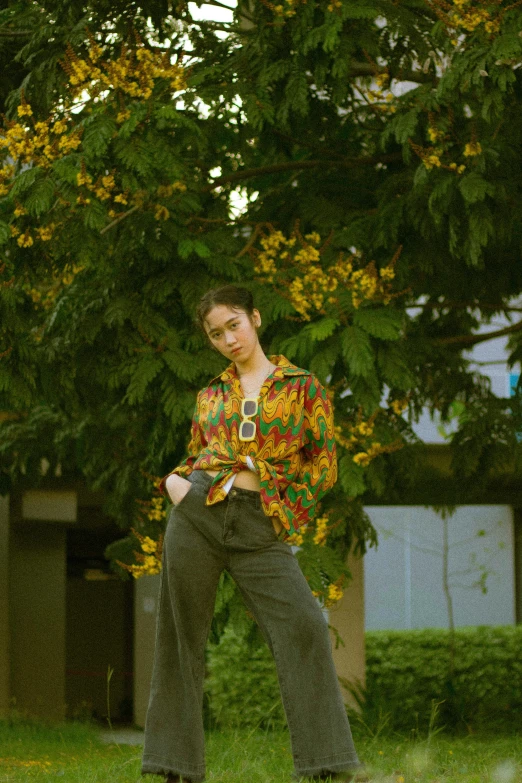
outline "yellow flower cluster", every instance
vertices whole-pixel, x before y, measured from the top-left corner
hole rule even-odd
[[[296,13],[296,7],[301,3],[306,3],[307,0],[286,0],[282,3],[275,4],[269,1],[271,0],[261,0],[261,2],[275,14],[275,16],[282,18],[288,18],[294,16]],[[340,0],[331,0],[334,2],[338,2]]]
[[[155,51],[139,45],[136,49],[123,47],[120,56],[115,60],[100,61],[103,51],[98,45],[92,44],[87,57],[84,59],[77,56],[72,47],[68,47],[65,58],[62,64],[69,78],[73,96],[83,95],[86,91],[91,98],[96,97],[103,91],[117,92],[132,98],[149,99],[153,93],[157,80],[167,80],[171,89],[177,91],[184,89],[186,85],[184,67],[177,63],[171,63],[169,52]],[[125,121],[129,116],[125,109],[120,108],[117,118],[118,123]]]
[[[395,399],[390,401],[389,404],[390,407],[396,415],[401,415],[408,407],[408,397],[403,399]]]
[[[465,144],[464,155],[466,157],[471,157],[480,155],[482,152],[482,148],[479,142],[473,141]]]
[[[295,546],[299,546],[303,545],[304,537],[302,533],[294,533],[287,537],[287,543],[288,543]]]
[[[118,59],[101,62],[102,49],[92,40],[89,55],[84,59],[77,57],[72,48],[68,47],[63,66],[69,76],[70,94],[66,97],[60,110],[44,121],[34,122],[32,109],[23,96],[17,111],[19,121],[6,121],[0,131],[0,151],[9,162],[0,167],[0,197],[8,195],[13,184],[16,171],[25,164],[46,169],[55,161],[81,146],[82,129],[72,127],[71,113],[76,97],[81,94],[84,101],[86,92],[91,99],[103,93],[104,100],[117,106],[117,122],[124,122],[131,114],[122,104],[125,95],[135,98],[149,98],[158,80],[167,81],[171,90],[180,90],[186,87],[184,68],[179,64],[170,62],[169,54],[148,49],[140,44],[134,49],[123,49]],[[113,198],[114,202],[124,205],[128,203],[127,193],[115,193],[116,184],[112,174],[99,177],[94,182],[83,166],[76,183],[84,187],[103,202]],[[35,235],[19,231],[15,234],[19,247],[30,248],[37,237],[46,242],[51,238],[48,231]],[[160,197],[166,197],[169,190],[183,192],[187,187],[179,181],[166,186]],[[156,205],[156,219],[166,220],[168,215],[167,207]],[[90,204],[91,197],[81,191],[76,200],[77,205]],[[14,218],[23,217],[22,207],[17,207]],[[140,206],[138,193],[134,195],[133,204]],[[118,213],[111,208],[108,215],[115,217]]]
[[[164,499],[159,496],[153,498],[150,502],[150,507],[147,513],[147,518],[152,521],[161,521],[165,519],[165,506]]]
[[[322,600],[323,607],[328,608],[332,606],[342,598],[344,594],[338,579],[338,582],[331,583],[322,590],[312,590],[313,595]]]
[[[368,420],[362,420],[362,412],[360,409],[356,423],[348,427],[348,435],[344,434],[343,429],[341,425],[336,425],[334,429],[336,442],[348,451],[357,451],[352,458],[355,463],[364,467],[368,466],[373,459],[381,454],[390,453],[399,449],[404,445],[400,440],[384,445],[377,441],[372,440],[374,435],[375,421],[381,409],[377,409]],[[404,401],[397,401],[397,411],[393,402],[392,405],[396,413]]]
[[[162,565],[161,565],[163,542],[163,534],[160,535],[156,542],[151,537],[142,535],[131,526],[131,531],[140,543],[141,552],[134,551],[135,558],[139,563],[130,565],[116,559],[116,563],[126,570],[135,578],[139,578],[145,575],[152,575],[160,573]],[[157,498],[162,503],[162,498]]]
[[[325,605],[328,606],[332,605],[339,601],[343,596],[343,591],[339,585],[335,583],[333,583],[328,586],[328,596]]]
[[[50,309],[53,305],[59,293],[66,287],[71,285],[75,278],[85,267],[81,265],[71,265],[67,264],[60,273],[54,272],[50,280],[41,283],[38,289],[28,286],[24,287],[25,292],[31,299],[35,305],[38,305],[44,309]],[[37,230],[41,232],[52,231],[54,227],[52,225]]]
[[[328,518],[325,514],[324,516],[320,517],[315,520],[315,527],[316,531],[313,538],[314,544],[321,546],[325,545],[328,535]]]
[[[487,34],[493,34],[499,31],[505,9],[499,9],[500,1],[488,4],[489,8],[485,7],[483,0],[446,0],[427,0],[447,28],[455,33],[467,32],[472,33],[482,25]],[[455,39],[451,39],[455,46],[459,42]],[[511,6],[520,4],[516,3]]]
[[[383,113],[395,113],[398,109],[394,102],[396,96],[390,91],[383,91],[389,79],[388,73],[380,73],[376,78],[379,88],[375,89],[358,86],[359,91],[364,98],[366,103],[375,111]]]
[[[254,260],[254,270],[261,280],[277,285],[282,295],[289,299],[303,320],[310,320],[313,312],[324,313],[327,306],[336,304],[339,300],[332,294],[339,289],[351,291],[353,307],[358,308],[364,301],[381,301],[387,304],[392,298],[390,282],[395,278],[394,261],[378,271],[373,261],[361,269],[354,269],[355,254],[346,258],[341,254],[336,261],[327,266],[323,264],[320,245],[322,237],[315,231],[302,237],[297,227],[288,239],[281,231],[270,228],[269,232],[263,235],[260,241],[261,249],[253,247],[248,249]]]
[[[4,165],[0,172],[0,181],[3,185],[0,195],[6,195],[9,189],[5,182],[12,180],[16,168],[11,164],[29,164],[43,168],[49,168],[53,161],[80,147],[82,133],[81,129],[74,129],[67,133],[69,125],[66,119],[51,118],[46,121],[40,121],[30,125],[23,124],[19,122],[7,121],[0,134],[0,152],[3,148],[10,163]],[[32,111],[28,104],[23,104],[17,108],[25,108],[24,116],[32,116]]]
[[[426,169],[430,170],[434,168],[443,168],[461,175],[466,169],[464,164],[459,165],[454,162],[447,164],[443,162],[441,158],[444,154],[445,150],[441,147],[435,148],[431,147],[425,148],[416,144],[412,140],[408,140],[410,145],[417,155],[421,158],[422,162]],[[430,140],[436,139],[441,142],[443,134],[436,129],[430,126],[428,133]]]
[[[187,190],[187,186],[183,182],[179,181],[175,181],[174,183],[167,184],[163,184],[159,185],[156,192],[159,198],[167,198],[173,195],[174,192],[178,192],[182,193]]]

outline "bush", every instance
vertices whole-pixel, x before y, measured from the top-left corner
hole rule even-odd
[[[365,692],[361,694],[362,720],[368,727],[385,726],[387,730],[426,732],[433,717],[433,703],[440,704],[437,713],[437,725],[449,729],[501,731],[518,730],[522,710],[522,626],[460,628],[455,631],[455,667],[453,679],[449,677],[449,632],[444,629],[366,632],[367,679]],[[209,722],[218,728],[233,727],[281,727],[286,725],[274,663],[270,652],[258,631],[236,630],[229,624],[217,644],[210,644],[207,651],[208,671],[205,688]]]
[[[217,644],[209,644],[207,651],[208,674],[205,684],[205,693],[208,699],[210,723],[219,728],[243,727],[278,728],[286,726],[286,721],[280,695],[275,665],[271,654],[266,644],[255,629],[253,634],[246,631],[237,631],[232,625],[228,625]]]
[[[374,631],[366,633],[366,688],[364,693],[363,715],[365,722],[372,723],[386,715],[391,728],[400,731],[415,729],[427,730],[433,701],[440,703],[439,724],[451,728],[506,730],[518,727],[522,710],[522,626],[508,626],[488,627],[462,627],[455,631],[454,677],[449,677],[450,657],[450,635],[447,629],[435,629],[396,631]]]

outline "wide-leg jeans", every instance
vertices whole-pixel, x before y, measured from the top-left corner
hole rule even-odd
[[[204,504],[212,479],[203,471],[194,471],[190,478],[192,486],[179,503],[171,509],[165,532],[159,595],[152,680],[145,729],[141,774],[178,774],[196,783],[205,779],[204,735],[202,714],[206,643],[213,615],[217,586],[221,572],[226,569],[235,581],[248,608],[256,619],[275,659],[281,696],[289,728],[294,766],[294,776],[298,778],[360,767],[332,657],[328,627],[322,611],[301,570],[291,547],[277,536],[270,519],[262,510],[259,492],[233,487],[224,501],[208,506]]]

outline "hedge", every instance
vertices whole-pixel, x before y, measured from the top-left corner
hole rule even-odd
[[[378,714],[388,716],[391,726],[396,730],[425,729],[429,721],[432,702],[440,703],[440,722],[450,728],[461,726],[470,730],[479,729],[502,730],[520,727],[522,720],[522,626],[475,627],[463,627],[455,630],[454,675],[449,677],[450,655],[449,649],[450,635],[447,629],[433,629],[398,631],[374,631],[366,633],[366,684],[364,712],[368,718],[375,720]]]
[[[519,729],[522,721],[522,626],[481,627],[458,628],[455,633],[455,662],[453,679],[449,678],[449,631],[442,629],[395,631],[372,631],[366,633],[367,680],[365,693],[360,694],[363,722],[368,726],[386,725],[387,729],[403,732],[428,730],[433,703],[438,704],[437,726],[453,729],[501,731]],[[267,647],[258,635],[250,638],[228,626],[218,644],[209,645],[207,652],[208,675],[206,679],[207,719],[211,725],[219,727],[243,726],[278,727],[286,725],[274,663]]]

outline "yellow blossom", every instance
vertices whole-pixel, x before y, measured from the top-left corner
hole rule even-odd
[[[62,134],[66,131],[67,127],[67,121],[64,119],[60,119],[62,120],[57,120],[54,124],[51,130],[53,133],[58,134]]]
[[[33,237],[30,234],[28,230],[27,230],[17,238],[17,242],[20,247],[31,247],[34,243]]]
[[[466,144],[464,151],[464,156],[469,157],[477,156],[481,154],[482,148],[479,142],[470,142]]]
[[[315,525],[316,527],[316,531],[313,540],[315,544],[321,546],[325,545],[328,534],[328,517],[324,516],[316,519]]]
[[[126,205],[128,201],[124,194],[117,194],[114,198],[114,202],[119,203]]]
[[[54,230],[54,224],[49,224],[48,226],[37,228],[37,235],[41,241],[48,241],[52,238]]]
[[[371,459],[368,453],[363,451],[358,453],[353,456],[353,461],[357,464],[364,466],[366,466],[370,463]]]
[[[17,112],[19,117],[30,116],[34,115],[33,114],[32,110],[30,105],[24,102],[25,103],[23,103],[17,107]]]
[[[157,543],[152,538],[148,537],[144,537],[141,543],[141,547],[144,552],[151,554],[155,552],[157,547]]]
[[[13,213],[15,217],[19,217],[27,214],[27,210],[21,205],[17,204],[17,205]]]
[[[76,179],[77,185],[81,186],[82,185],[88,185],[92,184],[92,177],[84,171],[80,171],[77,175]]]
[[[430,169],[434,167],[441,167],[441,162],[440,158],[435,152],[423,157],[423,162],[426,168]]]
[[[408,399],[404,399],[402,400],[395,400],[391,401],[390,406],[395,414],[399,415],[403,413],[407,409],[408,405]]]
[[[328,587],[328,594],[327,598],[328,602],[336,602],[340,600],[343,596],[343,591],[338,585],[334,584],[330,584]]]
[[[154,216],[156,220],[168,220],[170,213],[168,209],[164,205],[157,204],[155,208],[155,214]]]

